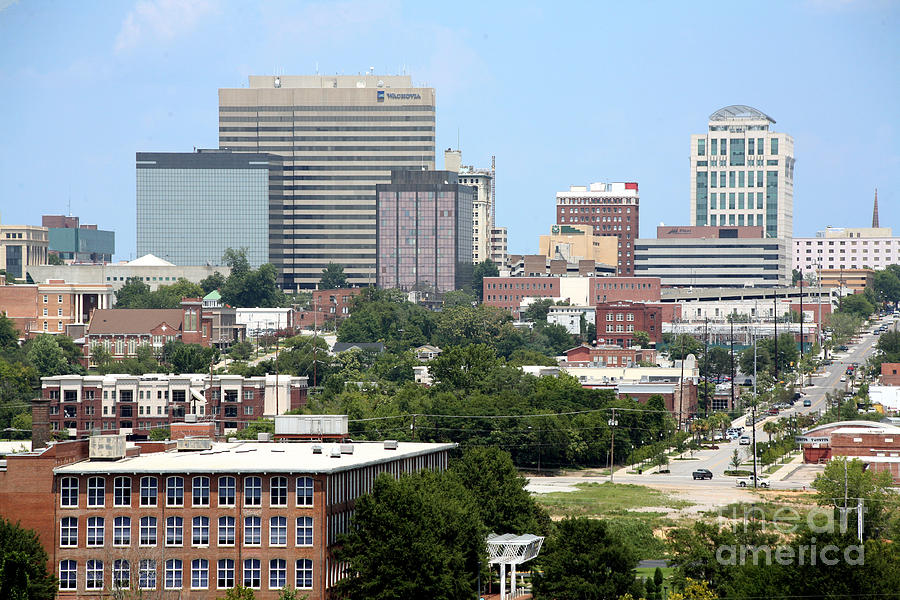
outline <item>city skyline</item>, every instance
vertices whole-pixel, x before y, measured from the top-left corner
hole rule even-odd
[[[689,135],[702,130],[712,112],[732,104],[747,104],[772,116],[796,141],[793,236],[811,236],[827,226],[867,226],[875,187],[879,187],[881,224],[897,227],[900,147],[897,61],[900,8],[892,3],[819,1],[763,4],[765,18],[747,22],[751,34],[723,41],[714,34],[719,23],[748,18],[735,7],[712,4],[659,6],[649,15],[638,6],[576,6],[563,14],[531,3],[511,13],[502,6],[478,6],[478,20],[464,3],[454,12],[399,2],[271,3],[255,6],[232,3],[177,3],[166,0],[142,0],[131,5],[101,4],[90,6],[0,2],[0,82],[8,92],[1,125],[7,134],[0,158],[0,217],[5,224],[39,224],[41,215],[70,213],[117,233],[117,259],[130,258],[135,251],[135,151],[181,152],[218,146],[217,90],[245,86],[248,75],[366,72],[411,74],[414,84],[434,87],[437,100],[436,149],[460,146],[469,164],[486,165],[497,155],[497,222],[509,228],[510,253],[534,253],[539,237],[554,220],[556,191],[587,182],[636,181],[640,186],[644,216],[640,237],[652,237],[656,224],[689,224]],[[22,159],[48,150],[61,145],[67,156],[48,176],[45,165]],[[749,60],[725,64],[716,48]],[[267,36],[251,41],[241,31],[268,31]],[[572,22],[589,24],[582,36],[571,30]]]

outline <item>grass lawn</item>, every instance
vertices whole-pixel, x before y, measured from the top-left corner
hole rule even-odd
[[[648,512],[635,510],[650,507],[657,507],[677,509],[691,506],[690,502],[678,499],[660,491],[637,485],[605,483],[583,483],[577,485],[578,491],[570,492],[559,492],[537,495],[535,500],[547,509],[551,516],[630,516],[654,518],[664,516],[663,512]]]

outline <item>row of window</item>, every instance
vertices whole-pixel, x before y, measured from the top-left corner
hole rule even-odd
[[[620,313],[614,313],[610,312],[606,314],[606,321],[621,321],[625,320],[630,321],[634,321],[634,313],[626,313],[628,314]]]
[[[170,476],[165,479],[166,507],[184,507],[185,495],[185,478],[180,476]],[[95,476],[87,478],[87,507],[104,508],[106,500],[106,477]],[[191,482],[191,505],[195,507],[210,507],[210,476],[194,476]],[[288,506],[289,477],[272,476],[269,483],[269,507]],[[70,508],[78,508],[80,480],[76,477],[62,477],[60,485],[60,506]],[[139,488],[140,507],[157,507],[159,489],[157,476],[141,476]],[[243,506],[262,506],[262,477],[248,476],[243,479]],[[113,483],[113,506],[131,506],[132,478],[128,476],[117,476]],[[218,477],[218,506],[234,506],[236,501],[237,479],[232,476]],[[295,482],[296,506],[313,506],[313,479],[309,477],[297,477]]]
[[[89,547],[103,547],[105,540],[107,520],[103,517],[87,517],[86,522],[86,532],[85,545]],[[113,517],[113,546],[126,547],[132,544],[132,518],[127,516]],[[153,516],[144,516],[139,519],[138,546],[157,546],[158,518]],[[243,523],[243,546],[262,546],[262,521],[260,516],[246,516]],[[268,545],[273,546],[288,546],[287,517],[274,516],[269,519]],[[195,516],[191,521],[191,546],[208,546],[210,542],[210,521],[208,516]],[[165,546],[184,546],[184,518],[170,515],[165,522]],[[79,523],[77,517],[63,517],[60,521],[60,547],[68,548],[77,547]],[[218,546],[234,546],[236,538],[235,516],[222,516],[218,518],[217,539]],[[294,543],[298,547],[313,546],[313,517],[296,517]]]
[[[123,590],[135,587],[141,590],[153,590],[157,588],[157,561],[153,559],[139,559],[136,581],[132,580],[132,565],[127,559],[113,560],[110,587],[115,590]],[[85,590],[103,590],[106,582],[104,560],[90,559],[85,562]],[[208,589],[210,585],[209,560],[197,558],[190,561],[190,589]],[[184,585],[183,577],[184,564],[181,559],[167,559],[164,564],[164,589],[182,589]],[[262,582],[262,560],[254,558],[243,559],[242,586],[260,590]],[[59,590],[76,590],[78,586],[78,562],[74,560],[61,560],[59,566]],[[218,559],[216,574],[216,589],[226,589],[235,587],[235,561],[231,559]],[[268,589],[281,589],[287,585],[287,561],[283,559],[270,559],[268,573]],[[294,585],[298,589],[313,589],[313,568],[311,559],[297,559],[295,563]]]

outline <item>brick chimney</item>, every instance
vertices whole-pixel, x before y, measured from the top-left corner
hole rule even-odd
[[[49,416],[49,398],[37,397],[32,399],[32,450],[35,450],[46,447],[51,435]]]

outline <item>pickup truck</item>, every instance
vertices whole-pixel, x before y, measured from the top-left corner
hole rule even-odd
[[[754,476],[750,474],[750,476],[742,478],[738,478],[736,481],[736,485],[739,487],[753,487],[753,482]],[[770,483],[768,479],[759,477],[757,480],[757,487],[768,488],[770,487]]]
[[[701,480],[706,479],[712,479],[713,475],[711,471],[707,469],[702,469],[702,468],[694,471],[692,475],[694,480],[701,479]]]

